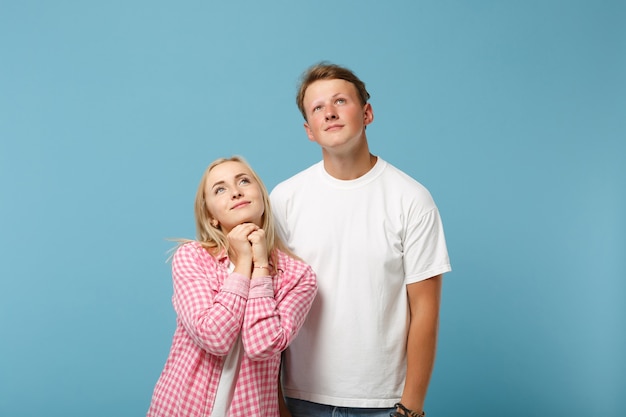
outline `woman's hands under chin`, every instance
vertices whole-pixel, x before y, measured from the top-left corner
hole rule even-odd
[[[248,235],[248,239],[251,245],[252,249],[252,258],[253,266],[258,267],[268,267],[268,254],[266,241],[265,236],[265,232],[262,228],[258,228],[252,232]]]
[[[259,229],[254,223],[244,223],[234,227],[227,235],[229,246],[229,256],[234,264],[236,272],[249,277],[252,269],[253,255],[252,245],[249,239],[250,234]]]
[[[265,231],[253,223],[243,223],[235,227],[228,233],[227,238],[229,243],[230,251],[229,255],[235,266],[235,272],[242,274],[249,277],[254,276],[268,276],[270,271],[269,268],[267,244],[265,237]]]

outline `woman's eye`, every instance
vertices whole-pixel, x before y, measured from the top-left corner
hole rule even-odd
[[[240,184],[249,184],[250,182],[251,181],[247,178],[243,178],[240,180]]]
[[[225,188],[223,187],[216,187],[218,188],[214,189],[214,193],[217,194],[221,193],[225,191]]]

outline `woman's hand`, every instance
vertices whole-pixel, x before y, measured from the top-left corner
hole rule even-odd
[[[252,249],[252,259],[254,266],[268,266],[268,256],[265,235],[264,229],[259,228],[251,232],[248,236],[248,241],[250,242]]]
[[[260,228],[252,223],[244,223],[234,227],[228,234],[227,237],[229,243],[230,251],[229,255],[235,264],[235,271],[249,277],[253,260],[253,246],[249,239],[250,235]]]

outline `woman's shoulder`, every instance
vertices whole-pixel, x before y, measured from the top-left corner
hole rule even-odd
[[[276,249],[278,263],[277,268],[286,271],[299,271],[312,270],[311,266],[302,260],[294,257],[287,253],[279,249]]]
[[[176,248],[176,253],[183,253],[196,252],[203,248],[202,247],[199,242],[191,240],[187,240],[189,241],[183,241],[179,242],[177,247]]]
[[[189,241],[183,241],[175,248],[175,252],[173,258],[173,262],[179,261],[185,259],[201,259],[204,261],[209,261],[215,259],[199,241]]]

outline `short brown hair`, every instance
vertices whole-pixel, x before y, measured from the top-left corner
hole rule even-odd
[[[307,120],[306,113],[303,102],[306,89],[313,83],[320,80],[340,79],[352,83],[355,87],[362,105],[366,105],[371,95],[366,91],[365,83],[358,78],[350,69],[326,62],[321,62],[308,68],[301,76],[299,89],[297,94],[296,101],[298,107],[305,120]]]

